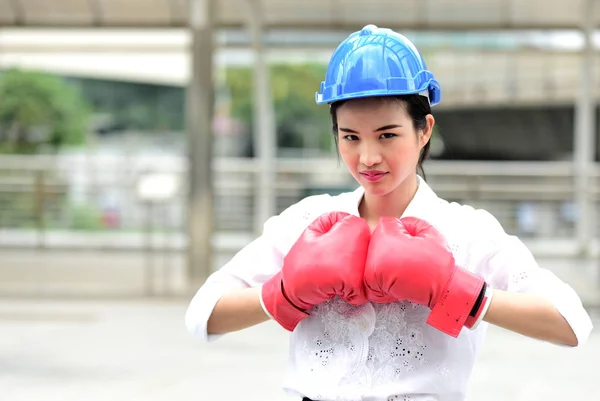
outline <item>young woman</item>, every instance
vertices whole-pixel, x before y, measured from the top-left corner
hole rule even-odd
[[[326,401],[382,400],[463,401],[469,380],[489,323],[524,335],[563,346],[580,346],[587,338],[593,326],[575,291],[548,270],[540,268],[522,241],[506,233],[491,213],[440,199],[418,173],[428,152],[434,121],[430,108],[440,102],[441,89],[413,44],[399,33],[369,25],[345,39],[334,52],[316,102],[330,105],[334,135],[342,160],[359,185],[355,191],[335,196],[323,195],[307,197],[266,222],[262,235],[239,252],[230,262],[210,277],[193,298],[186,315],[186,325],[193,335],[205,341],[273,319],[291,333],[289,365],[284,389],[302,399]]]

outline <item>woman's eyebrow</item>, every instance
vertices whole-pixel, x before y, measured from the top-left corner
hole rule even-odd
[[[396,128],[401,128],[402,126],[403,125],[393,124],[389,124],[391,125],[386,125],[379,128],[374,131],[376,132],[383,131]],[[339,130],[343,132],[353,133],[358,134],[358,132],[349,128],[340,127]]]

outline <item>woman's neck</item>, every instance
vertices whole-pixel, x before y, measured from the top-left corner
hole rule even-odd
[[[380,217],[389,216],[400,218],[413,198],[418,188],[418,183],[416,175],[409,177],[394,190],[386,195],[380,196],[365,194],[359,206],[359,210],[360,216],[364,218],[373,227],[378,221]]]

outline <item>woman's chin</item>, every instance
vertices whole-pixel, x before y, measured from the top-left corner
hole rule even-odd
[[[372,196],[384,196],[390,193],[393,190],[388,186],[390,185],[382,185],[378,183],[372,183],[366,182],[368,183],[362,183],[362,185],[366,193]]]

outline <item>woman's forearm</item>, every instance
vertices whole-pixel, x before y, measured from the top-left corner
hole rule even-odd
[[[495,325],[521,334],[530,337],[562,345],[577,346],[578,340],[569,324],[550,302],[541,297],[535,295],[509,292],[495,290],[488,311],[484,317],[485,321]]]
[[[207,330],[208,334],[221,334],[241,330],[269,320],[269,317],[262,308],[260,300],[261,293],[259,288],[249,288],[236,291],[222,296],[216,305],[208,321]]]

